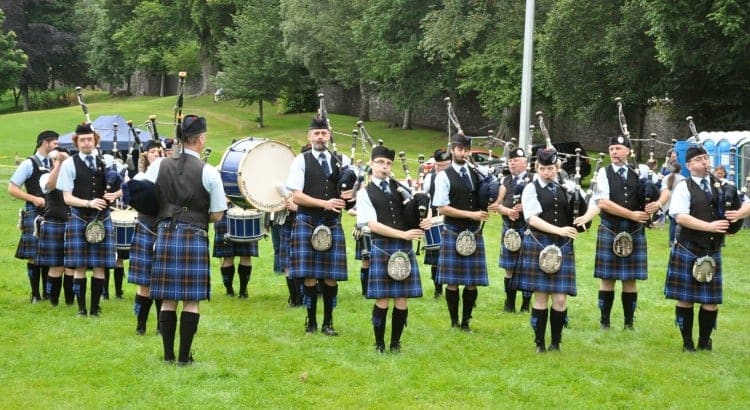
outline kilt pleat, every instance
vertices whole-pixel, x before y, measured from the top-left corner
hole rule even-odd
[[[514,276],[518,289],[550,293],[566,294],[572,296],[577,296],[575,260],[575,253],[573,241],[566,238],[562,240],[559,236],[545,234],[538,231],[531,232],[526,230],[522,236],[522,244],[519,268]],[[562,262],[560,270],[552,275],[544,273],[539,266],[539,255],[545,247],[553,244],[561,248],[562,256]]]
[[[613,251],[612,246],[615,236],[620,232],[626,230],[613,226],[609,226],[603,219],[598,229],[595,264],[594,277],[609,280],[645,280],[648,278],[647,259],[647,244],[645,231],[642,227],[634,231],[630,230],[629,231],[633,239],[633,250],[630,256],[624,257],[617,256]]]
[[[104,218],[102,219],[105,229],[105,236],[102,242],[95,244],[88,243],[85,239],[85,228],[89,221],[94,219],[85,220],[81,217],[85,215],[76,208],[71,208],[71,212],[67,221],[65,233],[65,246],[64,265],[70,267],[98,267],[111,268],[115,267],[116,256],[116,252],[113,227],[108,210],[104,211]]]
[[[41,223],[39,234],[39,244],[36,259],[36,264],[40,266],[58,267],[64,265],[64,242],[66,225],[66,221],[46,220]]]
[[[152,268],[154,243],[156,239],[155,226],[147,226],[140,221],[137,221],[135,226],[133,239],[130,252],[130,261],[128,275],[128,282],[143,286],[150,286],[151,272]]]
[[[38,238],[33,235],[34,227],[34,222],[38,214],[36,208],[32,206],[26,206],[23,211],[21,233],[14,258],[23,259],[27,259],[34,260],[37,254],[39,244],[38,242]]]
[[[466,256],[462,256],[458,254],[455,248],[456,241],[459,234],[464,229],[448,224],[443,224],[442,239],[439,258],[440,261],[435,282],[448,285],[469,285],[488,286],[489,284],[485,254],[485,247],[482,234],[478,233],[475,234],[476,242],[476,250],[473,255]]]
[[[248,256],[255,257],[259,256],[258,245],[257,241],[249,242],[237,242],[229,240],[225,236],[228,232],[228,228],[229,222],[225,213],[224,217],[218,222],[214,224],[215,235],[214,236],[212,256],[218,258],[238,256]]]
[[[290,277],[297,278],[306,278],[329,279],[340,281],[348,280],[345,238],[342,226],[338,219],[326,221],[322,218],[315,218],[309,215],[297,213],[291,236],[290,269]],[[326,251],[317,251],[313,249],[310,240],[313,231],[316,226],[324,222],[330,228],[332,236],[332,247]]]
[[[208,250],[208,231],[193,225],[179,222],[172,227],[169,222],[160,222],[157,227],[157,234],[154,246],[154,253],[151,277],[150,295],[154,299],[177,300],[204,300],[210,298],[210,268]]]
[[[411,241],[406,241],[393,238],[380,238],[372,238],[372,250],[366,297],[369,299],[388,298],[414,298],[422,296],[422,290],[419,269],[413,249]],[[411,272],[408,278],[398,281],[391,278],[387,273],[387,267],[390,255],[398,251],[406,252],[409,256],[411,268]]]
[[[712,253],[708,252],[701,252],[689,245],[678,241],[672,249],[667,270],[664,293],[666,298],[686,302],[706,304],[719,304],[723,303],[722,286],[722,269],[721,252]],[[702,283],[695,280],[692,275],[693,264],[697,258],[706,255],[713,257],[716,263],[714,276],[711,282]]]

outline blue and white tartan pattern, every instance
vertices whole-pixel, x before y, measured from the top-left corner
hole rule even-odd
[[[702,253],[688,244],[678,242],[672,249],[667,270],[664,293],[666,298],[685,302],[707,304],[719,304],[723,303],[722,286],[723,278],[721,252],[708,253],[716,262],[714,277],[711,282],[702,283],[695,280],[692,275],[693,262],[699,257],[707,255],[706,251]]]
[[[154,246],[154,254],[151,280],[150,295],[153,299],[176,300],[187,300],[196,301],[210,299],[210,269],[208,249],[208,233],[203,229],[187,223],[176,223],[172,228],[167,220],[159,223],[157,227],[157,236]]]
[[[152,268],[154,243],[156,239],[155,226],[147,226],[140,221],[137,221],[135,226],[133,239],[130,252],[130,261],[128,275],[128,283],[131,283],[143,286],[150,286],[151,272]]]
[[[549,293],[566,294],[572,296],[577,296],[575,260],[575,253],[573,241],[567,238],[561,238],[555,235],[548,235],[535,230],[533,233],[527,229],[523,235],[519,269],[514,277],[518,275],[517,284],[519,289]],[[544,273],[539,266],[539,256],[544,247],[554,244],[561,248],[562,262],[560,270],[552,275]]]
[[[17,247],[15,257],[19,259],[29,259],[33,261],[37,254],[38,246],[38,239],[33,235],[34,225],[34,221],[38,214],[36,208],[27,204],[23,210],[22,225],[22,230]]]
[[[422,290],[419,269],[413,249],[411,241],[400,240],[393,238],[372,238],[372,246],[371,261],[367,287],[367,293],[366,297],[369,299],[388,298],[414,298],[423,296]],[[394,280],[387,274],[387,267],[390,255],[398,251],[406,252],[409,256],[411,268],[411,272],[409,277],[401,281]]]
[[[647,259],[647,244],[645,231],[642,227],[634,231],[628,231],[631,235],[633,239],[633,250],[630,256],[624,257],[617,256],[614,252],[612,247],[615,236],[623,230],[608,226],[606,221],[602,220],[598,230],[594,277],[602,279],[613,280],[645,280],[648,278]]]
[[[313,249],[310,240],[313,230],[318,224],[323,222],[322,218],[315,218],[298,212],[292,233],[290,263],[290,278],[306,278],[329,279],[340,281],[348,280],[347,264],[345,244],[345,236],[339,220],[329,221],[329,226],[332,236],[332,246],[328,251],[320,252]]]
[[[485,247],[483,237],[481,233],[475,233],[476,243],[476,250],[474,254],[467,256],[462,256],[457,253],[455,246],[458,235],[464,229],[448,224],[444,224],[443,227],[438,269],[435,282],[448,285],[469,285],[488,286],[489,284],[485,254]]]
[[[64,265],[64,242],[66,225],[66,221],[46,220],[42,222],[39,231],[39,244],[36,257],[36,264],[40,266],[58,267]]]
[[[85,239],[85,232],[86,226],[90,220],[85,220],[81,218],[82,213],[76,208],[71,208],[70,214],[66,225],[65,236],[65,247],[64,266],[80,268],[81,267],[98,267],[111,268],[115,267],[116,253],[114,231],[108,210],[103,211],[104,215],[102,222],[105,228],[105,236],[102,242],[95,244],[88,243]],[[88,212],[91,216],[95,215],[95,212]]]
[[[505,247],[503,240],[508,228],[505,224],[501,232],[500,243],[500,249],[499,264],[498,266],[512,273],[520,266],[520,262],[519,257],[520,257],[521,249],[515,252],[512,252]],[[525,227],[517,229],[518,233],[523,237],[523,234],[527,228]]]

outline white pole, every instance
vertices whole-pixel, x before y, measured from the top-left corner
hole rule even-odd
[[[521,101],[519,131],[519,146],[526,149],[530,140],[529,129],[531,114],[532,87],[533,73],[533,44],[535,0],[526,0],[525,26],[524,37],[522,80]]]

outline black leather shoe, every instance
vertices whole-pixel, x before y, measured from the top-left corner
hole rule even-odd
[[[188,361],[181,361],[181,360],[176,362],[176,365],[180,367],[184,367],[192,365],[194,363],[194,359],[192,355],[191,354],[187,360]]]
[[[712,340],[713,339],[709,338],[707,340],[703,340],[699,339],[699,340],[697,348],[699,350],[712,351]]]
[[[305,330],[306,333],[308,334],[312,334],[316,333],[318,329],[316,323],[312,322],[313,323],[306,323]]]
[[[240,292],[238,296],[239,299],[248,299],[249,297],[248,293],[246,292]]]
[[[560,351],[560,345],[558,344],[550,344],[548,348],[547,347],[547,351]]]
[[[226,295],[229,296],[234,296],[235,294],[233,288],[234,287],[227,287],[226,290]]]
[[[391,344],[389,349],[391,353],[400,353],[401,349],[401,345],[400,342],[396,342],[395,344]]]
[[[321,329],[322,333],[328,336],[338,336],[338,332],[335,331],[331,325],[323,325]]]
[[[452,321],[451,324],[451,328],[460,328],[460,325],[458,321]]]
[[[610,330],[610,324],[608,323],[600,323],[600,326],[601,330]]]
[[[515,306],[510,304],[509,301],[506,300],[504,304],[503,311],[506,313],[515,313]]]
[[[537,345],[536,348],[536,353],[541,354],[545,353],[546,351],[544,346],[542,345]]]
[[[634,325],[631,323],[626,323],[624,326],[624,330],[628,330],[633,331],[634,329]]]
[[[466,321],[462,323],[460,327],[462,331],[469,333],[473,333],[471,329],[468,321]]]
[[[34,295],[33,294],[30,298],[30,303],[35,304],[40,302],[43,300],[40,296]]]
[[[376,352],[383,354],[385,351],[385,345],[383,344],[376,344],[375,348],[376,350]]]
[[[690,343],[684,343],[683,346],[683,352],[691,353],[695,353],[696,351],[696,350],[692,342],[688,342]]]
[[[101,308],[96,308],[98,309],[91,309],[90,314],[91,317],[100,317],[101,315]]]
[[[82,309],[78,311],[77,316],[80,317],[85,317],[89,314],[88,313],[85,309]]]

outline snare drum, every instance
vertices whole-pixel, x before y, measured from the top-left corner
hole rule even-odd
[[[264,234],[263,229],[264,225],[263,220],[264,212],[252,209],[244,209],[237,207],[232,207],[227,210],[226,215],[228,226],[226,239],[235,242],[251,242],[256,241],[262,238]]]
[[[233,143],[223,155],[219,168],[225,192],[228,198],[236,205],[243,208],[255,208],[267,212],[280,211],[286,207],[284,189],[289,172],[290,166],[295,156],[294,152],[286,145],[280,142],[262,138],[248,137]]]
[[[442,240],[441,237],[441,232],[443,228],[444,223],[442,214],[431,218],[432,224],[431,228],[425,231],[425,250],[436,250],[440,249]]]
[[[115,209],[111,211],[110,218],[111,218],[115,234],[115,241],[116,249],[121,250],[128,250],[130,249],[135,230],[135,226],[137,222],[138,212],[131,209]]]

